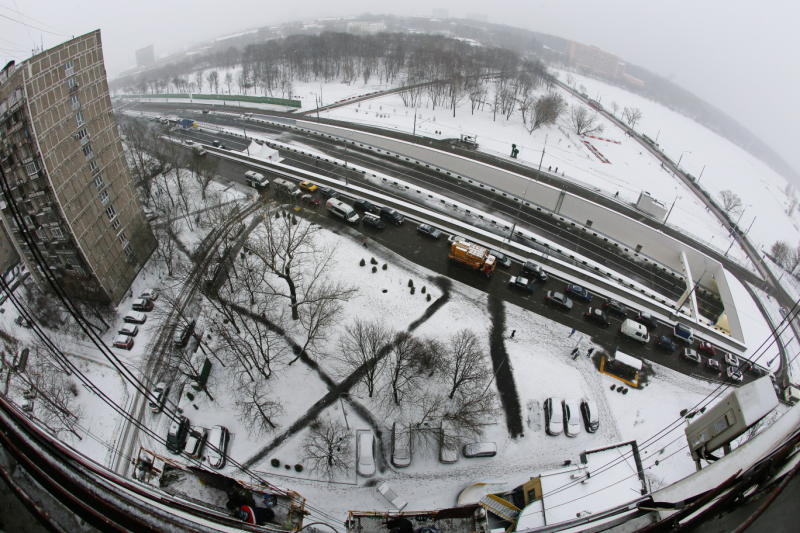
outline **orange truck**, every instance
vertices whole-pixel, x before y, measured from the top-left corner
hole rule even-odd
[[[489,277],[494,271],[496,267],[496,258],[485,248],[476,244],[464,241],[456,241],[451,244],[450,250],[448,255],[449,259],[466,265],[475,270],[480,270],[485,276]]]

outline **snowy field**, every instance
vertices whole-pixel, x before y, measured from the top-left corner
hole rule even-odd
[[[446,107],[431,108],[429,103],[417,108],[416,126],[414,119],[414,110],[406,107],[398,94],[391,94],[325,111],[320,116],[378,126],[440,139],[457,138],[461,135],[477,136],[479,150],[503,157],[509,157],[512,142],[520,149],[518,159],[536,168],[542,160],[542,169],[566,178],[574,179],[589,188],[628,203],[635,203],[641,191],[646,191],[670,207],[674,204],[674,208],[668,220],[670,224],[680,228],[723,251],[732,243],[729,234],[697,198],[652,155],[609,120],[598,117],[605,130],[597,135],[600,139],[576,136],[571,129],[568,110],[563,113],[555,125],[542,127],[529,134],[517,112],[508,120],[499,114],[495,117],[490,106],[491,95],[487,96],[487,104],[472,112],[470,101],[462,101],[456,110],[456,116]],[[557,89],[569,105],[578,103],[569,92]],[[736,244],[728,255],[744,261],[744,255]],[[600,159],[585,143],[590,143],[607,162]]]
[[[796,195],[795,189],[787,190],[788,182],[766,164],[726,139],[687,117],[656,102],[595,79],[577,74],[560,71],[560,81],[566,81],[567,74],[573,76],[576,88],[585,87],[585,92],[592,98],[597,99],[610,111],[612,102],[617,102],[621,114],[624,107],[638,107],[642,112],[642,119],[635,129],[658,141],[662,150],[674,161],[681,160],[681,168],[697,177],[702,173],[699,184],[718,199],[720,190],[729,189],[737,193],[743,200],[745,211],[739,226],[746,229],[757,216],[748,236],[752,240],[767,249],[777,240],[784,240],[791,244],[800,241],[800,214],[795,210],[792,216],[787,215],[787,211]]]

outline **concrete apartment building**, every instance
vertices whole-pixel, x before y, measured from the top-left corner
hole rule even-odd
[[[156,242],[134,191],[112,110],[103,59],[101,37],[99,29],[42,52],[17,65],[9,63],[0,73],[0,210],[5,228],[20,255],[42,288],[50,288],[36,259],[42,259],[62,287],[73,297],[115,304],[122,299],[138,272],[155,248]]]

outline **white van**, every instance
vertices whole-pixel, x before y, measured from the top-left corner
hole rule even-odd
[[[626,319],[621,326],[620,333],[626,336],[643,343],[648,343],[650,339],[649,334],[645,326],[631,319]]]
[[[256,188],[260,188],[268,186],[269,182],[263,174],[253,171],[246,171],[244,174],[247,182],[249,186]]]
[[[294,182],[281,178],[275,178],[272,182],[273,189],[276,193],[280,193],[287,194],[291,196],[299,196],[302,192],[295,184]]]
[[[349,205],[335,198],[331,198],[327,200],[326,205],[327,210],[333,215],[349,223],[355,224],[359,221],[359,217],[355,210]]]
[[[358,432],[357,447],[357,473],[364,477],[369,477],[375,474],[374,445],[374,437],[371,430]]]

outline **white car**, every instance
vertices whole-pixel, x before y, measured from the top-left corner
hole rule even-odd
[[[563,408],[564,422],[564,431],[567,436],[573,437],[580,433],[581,425],[581,417],[578,402],[574,400],[564,400]]]
[[[726,364],[730,367],[738,368],[739,366],[739,360],[737,356],[726,352],[724,358]]]
[[[392,428],[392,463],[395,467],[402,468],[409,466],[411,462],[411,434],[407,427],[402,424],[395,422]]]
[[[191,426],[189,430],[183,450],[186,455],[193,458],[197,458],[199,457],[206,440],[207,432],[206,428],[198,426]]]
[[[152,301],[156,301],[158,299],[159,293],[158,289],[151,288],[146,290],[141,293],[140,298],[145,299]]]
[[[545,400],[544,407],[546,430],[547,434],[555,437],[563,432],[563,418],[562,399],[555,397],[550,397]]]
[[[362,431],[358,433],[357,448],[357,473],[364,477],[370,477],[375,474],[376,470],[374,456],[374,437],[372,431]]]
[[[226,460],[227,449],[229,438],[229,432],[224,426],[213,426],[208,433],[206,451],[206,458],[211,468],[220,469],[224,467]]]

